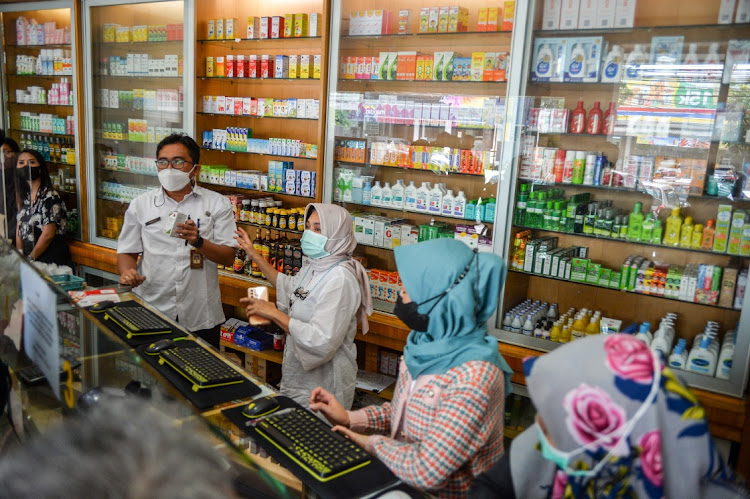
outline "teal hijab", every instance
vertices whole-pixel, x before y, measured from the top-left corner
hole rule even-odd
[[[429,314],[429,326],[427,332],[411,331],[408,335],[404,352],[404,360],[412,378],[425,374],[442,374],[455,367],[474,360],[486,361],[495,365],[505,373],[505,395],[510,395],[512,370],[499,352],[497,339],[488,335],[487,321],[496,309],[500,290],[506,275],[505,262],[493,253],[476,253],[462,242],[443,238],[395,248],[395,259],[403,285],[413,302],[421,303],[439,294],[449,288],[470,263],[465,277],[443,297]],[[436,303],[433,301],[419,306],[419,313],[425,313]]]

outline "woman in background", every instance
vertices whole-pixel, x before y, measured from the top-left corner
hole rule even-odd
[[[45,263],[54,263],[58,265],[70,265],[70,255],[65,238],[67,222],[67,212],[63,201],[53,188],[46,162],[40,153],[34,150],[25,150],[17,156],[16,173],[16,197],[18,209],[16,233],[16,248],[33,260]]]
[[[439,239],[395,248],[395,259],[403,284],[394,312],[412,331],[407,338],[393,400],[381,406],[371,406],[358,411],[346,411],[331,394],[322,388],[315,389],[310,396],[310,408],[323,414],[340,431],[385,463],[396,476],[413,487],[443,497],[465,497],[475,476],[488,469],[503,453],[504,399],[509,390],[512,371],[499,353],[497,340],[487,334],[487,321],[497,307],[499,294],[506,272],[505,264],[497,255],[473,251],[461,242],[448,239]]]
[[[537,411],[537,422],[513,440],[510,451],[488,472],[478,477],[470,494],[472,498],[496,497],[551,498],[637,497],[642,498],[717,498],[746,496],[744,491],[733,482],[733,473],[725,467],[713,444],[703,408],[693,393],[681,383],[646,344],[628,335],[615,334],[591,336],[565,345],[545,355],[526,359],[524,365],[529,396]]]
[[[344,208],[332,204],[312,203],[306,208],[301,246],[303,253],[311,260],[294,276],[287,276],[276,271],[254,248],[251,240],[244,230],[238,229],[236,238],[240,246],[257,265],[276,290],[276,306],[263,300],[250,298],[242,299],[248,315],[258,315],[271,320],[287,333],[282,365],[281,394],[290,397],[303,406],[307,406],[311,390],[322,385],[337,396],[348,409],[353,402],[357,371],[355,337],[359,321],[364,335],[368,329],[367,317],[372,311],[372,301],[367,273],[360,263],[350,256],[357,244],[353,234],[351,216]]]

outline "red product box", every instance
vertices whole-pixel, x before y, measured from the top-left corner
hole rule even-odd
[[[273,78],[273,72],[270,70],[269,57],[268,55],[262,55],[261,58],[260,72],[259,77],[263,79]]]
[[[225,58],[226,63],[225,74],[226,77],[229,78],[235,77],[235,69],[236,65],[235,63],[235,59],[233,55],[227,55]]]
[[[260,39],[266,39],[270,38],[271,30],[271,18],[267,17],[260,17]]]
[[[268,38],[278,39],[283,37],[284,32],[284,28],[285,18],[282,16],[272,16],[270,24],[270,32]]]
[[[258,78],[258,61],[256,55],[250,55],[247,62],[247,66],[246,77],[251,78]]]
[[[236,98],[234,104],[234,115],[242,115],[243,113],[243,100],[240,98]]]

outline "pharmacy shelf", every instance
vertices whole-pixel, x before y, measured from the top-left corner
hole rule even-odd
[[[650,139],[657,142],[669,139],[679,139],[679,137],[659,137],[649,136],[645,134],[639,135],[630,135],[622,133],[614,133],[609,135],[605,134],[591,134],[583,133],[579,134],[568,132],[532,132],[531,135],[570,137],[578,137],[576,138],[586,137],[620,141],[626,139],[636,139],[636,145],[658,148],[670,148],[686,150],[706,150],[710,149],[710,144],[723,142],[726,143],[731,143],[744,144],[736,140],[731,142],[718,140],[704,139],[707,143],[705,147],[699,146],[685,146],[663,143],[658,143],[650,144],[637,141],[642,138]]]
[[[71,78],[74,76],[70,74],[47,75],[31,74],[27,74],[11,73],[7,76],[13,77],[28,78],[47,79],[51,78],[58,79],[56,78],[66,77]]]
[[[251,356],[273,362],[277,364],[281,364],[283,360],[283,351],[278,351],[270,349],[260,350],[255,350],[224,340],[220,340],[220,346],[238,351]],[[235,275],[239,277],[239,274]],[[268,283],[264,284],[268,286]]]
[[[49,132],[36,130],[30,130],[11,128],[10,130],[15,132],[31,134],[37,134],[50,135],[58,137],[75,137],[75,134],[65,134]]]
[[[98,78],[125,79],[127,79],[134,82],[143,79],[154,79],[152,80],[168,79],[172,80],[176,79],[183,80],[183,75],[175,76],[167,76],[161,75],[157,76],[147,75],[114,75],[94,74],[93,77]]]
[[[276,227],[270,226],[263,224],[253,223],[245,221],[236,220],[236,225],[243,225],[266,230],[271,231],[275,231],[288,233],[302,235],[303,231],[288,229],[283,229]]]
[[[411,83],[428,84],[426,85],[435,84],[461,84],[474,85],[481,84],[485,85],[502,84],[507,84],[507,81],[481,81],[459,80],[427,80],[405,79],[390,80],[374,79],[355,79],[339,78],[338,81],[342,83],[352,82],[353,83],[374,83],[381,84]]]
[[[468,173],[448,171],[434,169],[427,169],[413,168],[406,166],[383,165],[379,164],[350,162],[339,160],[335,160],[339,166],[364,167],[383,168],[429,173],[440,175],[455,175],[477,177],[484,177],[488,173],[493,173],[492,177],[499,176],[499,172],[494,170],[486,170],[481,173]]]
[[[224,117],[233,118],[256,119],[276,119],[291,120],[310,121],[315,122],[319,121],[318,119],[310,118],[287,117],[277,116],[269,116],[247,115],[238,115],[232,114],[218,113],[196,112],[197,115],[209,116]]]
[[[724,30],[746,30],[750,28],[750,23],[742,23],[738,24],[696,24],[682,25],[660,26],[638,26],[623,28],[580,29],[562,30],[547,30],[539,29],[534,31],[534,34],[539,37],[543,35],[556,36],[571,35],[575,34],[580,35],[584,34],[593,36],[600,35],[608,35],[622,33],[652,32],[673,31],[683,34],[686,30],[699,29]]]
[[[28,49],[38,49],[61,48],[70,48],[72,44],[56,44],[34,45],[25,45],[11,44],[7,44],[3,46],[7,49],[19,50]]]
[[[245,43],[260,43],[260,44],[272,42],[287,42],[297,40],[308,40],[321,39],[321,36],[309,36],[305,37],[291,37],[254,39],[243,38],[223,39],[199,39],[195,41],[202,44],[206,44]]]
[[[438,218],[454,221],[462,221],[467,225],[477,225],[476,221],[458,217],[449,216],[433,213],[426,211],[411,210],[368,204],[357,203],[350,201],[334,201],[335,203],[345,206],[349,204],[351,205],[369,208],[377,210],[386,210],[401,213],[412,213],[427,216],[433,218]],[[487,221],[485,222],[480,222],[484,225],[492,226],[494,222]]]
[[[695,302],[665,297],[665,296],[641,293],[613,288],[590,283],[577,281],[527,272],[509,268],[508,271],[513,273],[526,275],[534,278],[547,279],[570,283],[572,285],[577,286],[579,285],[593,287],[604,290],[608,290],[617,293],[625,293],[668,301],[684,303],[697,306],[730,311],[739,313],[740,310],[730,307],[724,307],[717,305],[706,304]]]
[[[423,32],[399,34],[397,33],[392,34],[370,35],[342,35],[341,40],[364,40],[373,39],[371,40],[383,39],[390,40],[389,43],[392,43],[392,39],[396,38],[403,39],[411,39],[418,43],[417,39],[452,37],[458,38],[463,37],[474,37],[478,36],[483,37],[505,36],[510,37],[513,31],[472,31],[450,32],[435,32],[421,33]]]
[[[155,146],[159,143],[157,142],[137,141],[133,141],[126,139],[120,139],[106,138],[99,136],[94,138],[98,141],[107,141],[119,143],[139,144]]]
[[[124,205],[129,205],[131,201],[125,201],[121,199],[111,197],[99,194],[96,195],[97,199],[104,201],[112,202],[117,203]]]
[[[426,128],[444,129],[448,128],[452,130],[495,130],[498,126],[466,125],[452,121],[450,122],[442,121],[441,124],[428,124],[423,121],[432,121],[430,120],[417,120],[411,118],[412,122],[408,123],[399,123],[369,122],[363,119],[356,119],[348,118],[349,121],[356,124],[371,125],[385,125],[390,127],[395,126],[407,126],[411,127],[416,126]],[[354,137],[357,138],[364,138],[362,137]]]
[[[9,104],[16,106],[42,107],[73,107],[73,105],[59,104],[36,103],[29,103],[13,102],[9,102]]]
[[[702,249],[688,248],[680,246],[670,246],[659,244],[637,241],[633,241],[626,239],[618,239],[591,234],[579,233],[574,233],[514,224],[513,226],[522,230],[530,230],[555,234],[559,234],[576,237],[595,239],[630,245],[635,245],[651,247],[669,250],[673,250],[707,254],[713,255],[746,259],[750,259],[750,256],[735,255],[707,250]]]
[[[285,81],[289,81],[306,82],[313,81],[317,82],[320,81],[320,78],[258,78],[236,77],[220,77],[216,76],[212,77],[206,76],[197,76],[197,79],[204,80],[218,80],[231,81],[254,82],[264,82]]]
[[[645,196],[653,197],[652,193],[642,189],[613,186],[593,185],[566,183],[554,183],[538,182],[528,179],[521,178],[519,182],[531,185],[565,189],[570,188],[599,190],[641,194]],[[679,198],[705,199],[728,203],[750,203],[750,198],[730,198],[700,194],[683,194],[668,190],[669,186],[665,185],[664,195],[674,195]],[[655,193],[661,192],[654,189]]]
[[[212,188],[229,190],[233,191],[248,192],[256,192],[276,196],[283,196],[296,198],[309,199],[307,200],[314,199],[314,197],[305,196],[293,194],[289,194],[284,192],[276,192],[266,191],[255,189],[244,188],[219,184],[214,184],[206,182],[198,182],[203,186],[209,186]]]
[[[139,41],[117,42],[93,42],[93,45],[97,46],[106,47],[128,47],[133,46],[154,45],[177,44],[177,43],[182,44],[184,40],[180,39],[181,40],[170,40],[148,41]]]
[[[100,170],[113,172],[118,173],[125,173],[140,176],[138,177],[145,176],[156,177],[159,175],[156,173],[139,172],[135,172],[122,168],[112,168],[99,165],[97,168]]]
[[[241,151],[234,151],[223,149],[218,149],[205,147],[201,147],[202,150],[212,151],[225,153],[240,154],[244,154],[262,156],[278,157],[316,161],[318,158],[314,157],[296,156],[283,155],[275,154],[264,153],[260,153]]]

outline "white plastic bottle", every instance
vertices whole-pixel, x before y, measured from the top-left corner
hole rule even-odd
[[[409,210],[416,210],[417,199],[417,189],[414,183],[414,181],[410,181],[410,183],[404,190],[404,209]]]
[[[622,75],[622,70],[624,59],[624,51],[620,45],[614,45],[605,59],[602,67],[601,78],[601,82],[620,82]]]
[[[466,198],[464,192],[461,190],[459,190],[458,194],[455,196],[453,204],[453,216],[459,218],[463,219],[465,215],[466,205]]]
[[[692,349],[688,357],[687,370],[690,371],[711,376],[714,376],[716,370],[717,358],[716,352],[709,347],[712,339],[711,335],[708,334],[703,337],[698,346]]]
[[[512,323],[511,328],[511,332],[517,333],[521,333],[522,325],[520,317],[522,317],[520,315],[516,315],[513,320]]]
[[[683,64],[686,65],[692,65],[699,64],[697,49],[698,43],[690,43],[689,46],[688,51],[684,59]]]
[[[445,216],[452,216],[453,214],[454,197],[453,192],[450,188],[443,197],[442,203],[441,214]]]
[[[566,73],[572,78],[582,78],[586,76],[587,64],[586,52],[582,44],[575,43],[571,49],[570,60],[566,62],[568,64]]]
[[[714,42],[709,45],[709,50],[704,61],[704,64],[721,64],[721,61],[719,53],[719,43]]]
[[[402,179],[400,179],[391,187],[391,207],[395,209],[404,209],[404,203],[405,187]]]
[[[669,366],[672,368],[676,368],[684,371],[687,360],[686,342],[685,339],[679,339],[678,342],[669,358]]]
[[[428,212],[435,214],[440,214],[442,209],[443,193],[440,184],[436,184],[430,191],[429,195],[428,208]]]
[[[650,329],[650,322],[645,322],[640,325],[639,332],[635,336],[635,338],[640,340],[650,346],[653,339],[653,336],[649,329]]]
[[[724,342],[718,359],[718,363],[716,373],[717,378],[728,380],[730,376],[731,371],[736,339],[736,334],[732,331],[730,331],[725,334]]]
[[[556,60],[552,51],[547,44],[541,44],[535,63],[535,72],[538,78],[542,78],[546,79],[554,76],[556,72]]]
[[[422,182],[421,186],[416,190],[416,211],[428,211],[430,190],[429,183],[427,182]]]
[[[632,52],[627,56],[625,72],[629,78],[637,78],[640,74],[640,66],[646,62],[646,56],[643,45],[639,44],[635,44]]]
[[[392,205],[392,190],[389,182],[385,182],[385,184],[381,192],[381,206],[390,208]]]
[[[526,320],[524,323],[522,331],[524,335],[529,336],[533,336],[534,332],[534,326],[532,322],[532,314],[528,314]]]
[[[376,181],[374,185],[371,190],[371,205],[378,206],[382,206],[382,188],[379,181]]]
[[[510,327],[512,323],[511,315],[509,311],[507,314],[506,312],[503,322],[503,328],[510,331]]]

